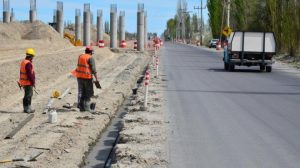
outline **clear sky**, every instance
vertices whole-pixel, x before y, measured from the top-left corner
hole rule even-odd
[[[118,12],[123,9],[126,13],[126,31],[132,32],[136,32],[137,3],[144,3],[146,12],[148,13],[148,32],[156,32],[160,34],[164,31],[166,27],[166,23],[168,19],[173,18],[176,12],[177,0],[61,0],[64,4],[64,11],[65,21],[70,21],[74,22],[75,14],[75,9],[79,8],[82,12],[84,3],[90,3],[92,11],[94,15],[94,24],[96,21],[97,9],[103,9],[103,16],[105,21],[109,21],[110,4],[117,4]],[[52,22],[53,16],[53,10],[56,9],[57,4],[57,0],[37,0],[37,5],[38,19],[47,22]],[[10,7],[14,8],[15,16],[15,20],[28,20],[29,15],[28,13],[30,4],[30,0],[10,0]],[[194,6],[200,6],[201,0],[186,0],[188,4],[188,11],[192,12],[189,14],[197,13],[197,10],[194,10]],[[206,22],[208,18],[207,13],[207,7],[203,12],[204,21]],[[206,4],[206,0],[203,0],[203,6],[207,5]],[[1,7],[3,5],[1,1]]]

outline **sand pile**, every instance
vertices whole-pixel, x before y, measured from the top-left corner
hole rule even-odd
[[[0,24],[0,41],[2,45],[0,46],[0,50],[4,51],[9,50],[23,49],[28,47],[37,48],[51,48],[52,50],[58,47],[64,46],[66,47],[70,47],[73,45],[69,43],[69,41],[60,37],[59,33],[55,31],[52,27],[39,21],[33,23],[25,22],[15,22],[7,24]],[[1,42],[1,41],[5,41],[6,42]]]
[[[50,26],[43,23],[43,22],[38,21],[33,23],[26,22],[20,23],[22,22],[15,22],[7,24],[0,24],[0,40],[36,40],[40,39],[49,40],[53,40],[57,41],[61,39],[60,35]]]

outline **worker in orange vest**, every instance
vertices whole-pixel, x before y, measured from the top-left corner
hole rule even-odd
[[[33,94],[33,89],[35,86],[35,74],[33,66],[32,61],[35,56],[35,52],[32,48],[28,48],[26,51],[26,57],[20,64],[20,77],[18,83],[20,85],[18,86],[23,88],[25,93],[24,95],[23,102],[23,108],[25,113],[32,113],[36,111],[33,109],[31,109],[31,101]]]
[[[81,112],[87,111],[91,111],[91,98],[94,94],[93,85],[93,76],[95,77],[96,81],[98,81],[96,69],[96,66],[94,58],[92,56],[94,52],[92,47],[91,46],[87,46],[85,50],[85,54],[80,55],[78,59],[77,67],[73,72],[72,70],[72,75],[76,77],[77,78],[78,86],[78,106]]]

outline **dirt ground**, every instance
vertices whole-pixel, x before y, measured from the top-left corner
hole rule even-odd
[[[143,168],[150,167],[163,168],[168,167],[167,140],[167,132],[168,122],[165,116],[165,108],[166,100],[162,90],[166,87],[165,77],[161,71],[158,78],[156,78],[156,70],[153,63],[149,68],[151,76],[149,88],[148,106],[148,110],[143,110],[143,106],[145,93],[145,87],[143,82],[142,85],[138,90],[137,95],[128,105],[127,109],[127,113],[124,117],[123,122],[124,127],[120,133],[120,138],[119,142],[116,146],[116,150],[115,163],[111,166],[114,168]]]
[[[0,74],[1,78],[0,83],[0,152],[0,160],[13,159],[21,158],[26,161],[7,163],[0,163],[0,167],[38,167],[72,168],[77,167],[81,164],[85,154],[115,114],[116,110],[122,103],[125,97],[131,93],[131,88],[135,86],[136,80],[150,59],[150,52],[142,53],[127,49],[116,52],[111,52],[108,48],[100,49],[95,47],[95,56],[98,74],[103,90],[95,90],[95,97],[91,100],[97,103],[95,113],[79,112],[77,108],[66,109],[61,106],[66,105],[73,105],[77,100],[77,80],[69,75],[71,70],[75,69],[78,56],[83,53],[84,47],[73,47],[67,40],[61,39],[57,33],[52,28],[39,22],[34,24],[24,23],[0,24]],[[22,112],[22,105],[23,91],[19,89],[16,82],[19,77],[19,63],[25,56],[24,52],[27,47],[33,47],[36,51],[37,55],[33,61],[36,73],[36,86],[38,94],[34,93],[32,106],[35,108],[34,118],[29,122],[11,139],[3,139],[29,115]],[[42,113],[49,100],[53,89],[62,92],[70,87],[70,93],[64,99],[60,100],[56,99],[53,106],[58,113],[58,122],[53,124],[48,123],[48,115]],[[38,37],[28,39],[28,33],[37,31]],[[28,162],[28,159],[42,152],[35,162]]]

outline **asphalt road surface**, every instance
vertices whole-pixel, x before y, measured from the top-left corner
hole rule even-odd
[[[273,66],[273,73],[259,72],[259,67],[236,67],[235,72],[227,72],[223,70],[222,53],[211,49],[202,49],[186,45],[167,43],[161,51],[162,67],[162,77],[166,78],[168,85],[165,89],[168,100],[168,115],[166,119],[170,121],[169,140],[169,150],[170,168],[293,168],[300,168],[300,72],[287,70],[281,66]]]

